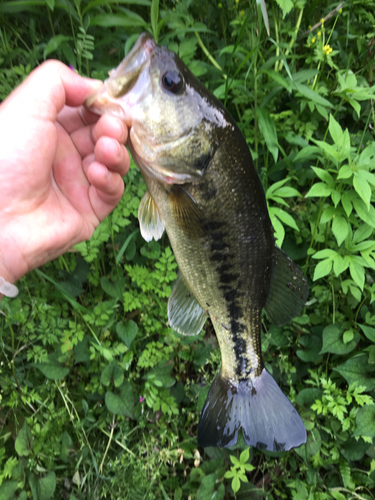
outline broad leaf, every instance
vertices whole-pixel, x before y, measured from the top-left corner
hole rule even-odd
[[[355,333],[353,339],[347,343],[344,342],[344,338],[345,329],[343,325],[338,323],[327,326],[323,331],[323,345],[321,353],[330,353],[342,355],[347,354],[353,350],[354,350],[356,346],[360,339],[359,333]]]
[[[361,408],[358,412],[356,419],[356,429],[353,436],[362,436],[375,437],[375,404],[371,405],[366,405]]]
[[[333,369],[341,374],[346,380],[348,384],[355,383],[360,386],[366,387],[366,391],[370,391],[375,388],[375,374],[373,373],[375,369],[373,366],[368,364],[368,359],[366,355],[361,355],[351,358],[343,364]]]

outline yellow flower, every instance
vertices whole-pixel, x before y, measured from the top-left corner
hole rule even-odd
[[[244,16],[245,13],[244,10],[241,10],[240,15],[243,16]]]
[[[316,40],[316,39],[314,36],[311,41],[312,44],[314,44]]]
[[[235,0],[236,2],[237,5],[239,2],[239,0]]]
[[[321,24],[324,24],[324,20],[325,21],[323,17],[320,21]]]
[[[325,45],[322,50],[323,50],[324,53],[328,56],[333,50],[329,45]]]
[[[321,31],[318,31],[317,36],[320,37],[321,37]]]

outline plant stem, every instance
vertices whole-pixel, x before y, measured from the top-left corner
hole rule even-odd
[[[220,65],[219,65],[213,57],[205,46],[199,34],[195,31],[194,33],[196,36],[198,40],[198,44],[199,44],[202,50],[206,56],[213,65],[215,67],[223,73],[225,73],[224,72]],[[226,75],[224,74],[224,78],[226,78]]]

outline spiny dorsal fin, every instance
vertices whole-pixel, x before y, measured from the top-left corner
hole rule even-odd
[[[298,315],[304,306],[308,296],[309,290],[307,281],[299,267],[279,248],[275,246],[273,254],[273,265],[269,295],[265,307],[268,316],[277,326],[281,326],[289,322],[293,318]]]
[[[140,203],[138,211],[138,215],[140,227],[141,234],[144,239],[148,242],[152,240],[153,237],[156,240],[160,239],[164,231],[165,227],[163,221],[161,220],[159,212],[155,203],[153,199],[147,190]]]
[[[207,233],[207,222],[204,215],[190,194],[188,194],[182,186],[174,185],[169,195],[170,206],[175,218],[177,224],[181,230],[193,239],[199,238],[203,236]]]
[[[180,275],[175,282],[168,304],[168,317],[170,326],[175,330],[181,334],[190,336],[199,334],[203,327],[206,319],[207,314],[202,308],[194,296],[188,288],[182,276]]]

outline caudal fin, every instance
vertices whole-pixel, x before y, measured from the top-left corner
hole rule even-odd
[[[303,422],[293,405],[283,393],[271,375],[264,368],[262,373],[252,381],[241,381],[237,388],[219,374],[214,380],[203,408],[198,427],[198,445],[204,447],[227,447],[233,445],[237,442],[239,429],[242,429],[244,439],[247,445],[256,447],[261,450],[276,451],[285,451],[301,445],[306,442],[306,432]]]

